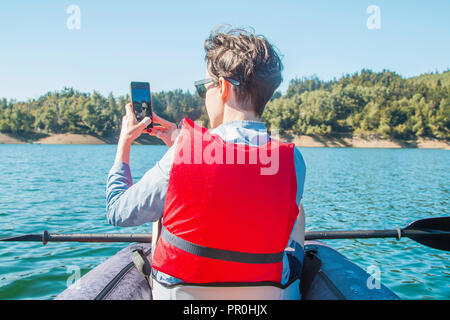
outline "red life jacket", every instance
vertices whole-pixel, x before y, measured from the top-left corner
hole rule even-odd
[[[265,144],[257,147],[226,142],[217,135],[213,135],[206,129],[184,118],[172,165],[166,197],[163,218],[163,230],[156,247],[152,263],[154,269],[191,283],[256,282],[266,281],[281,282],[283,253],[299,210],[296,201],[297,186],[294,161],[294,145],[272,140]],[[270,165],[279,167],[275,173],[267,174]],[[273,156],[272,163],[268,164],[267,158]]]

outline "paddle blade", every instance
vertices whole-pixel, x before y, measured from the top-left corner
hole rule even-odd
[[[42,242],[43,240],[43,236],[39,234],[27,234],[29,235],[13,236],[4,238],[0,238],[0,241],[33,241]]]
[[[413,240],[429,247],[437,249],[442,250],[450,251],[450,217],[438,217],[436,218],[431,218],[418,220],[413,222],[405,228],[403,229],[404,235]],[[420,233],[412,232],[407,231],[420,231]]]

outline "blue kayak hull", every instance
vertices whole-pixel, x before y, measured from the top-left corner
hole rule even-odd
[[[309,255],[320,260],[320,268],[314,272],[310,272],[307,258],[304,265],[303,274],[310,279],[300,279],[309,283],[308,289],[303,296],[304,300],[398,300],[398,296],[382,284],[375,288],[367,283],[371,282],[370,275],[361,268],[336,251],[323,243],[315,241],[306,241],[305,248]],[[90,271],[76,282],[57,296],[55,300],[148,300],[152,299],[151,291],[146,280],[133,264],[132,259],[133,249],[137,245],[130,245]],[[151,251],[150,244],[139,244],[143,249],[150,261]]]

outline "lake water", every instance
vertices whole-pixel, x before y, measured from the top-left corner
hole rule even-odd
[[[306,212],[307,230],[376,229],[402,227],[416,219],[449,215],[450,152],[442,150],[301,148],[307,165],[307,176],[303,201]],[[30,233],[41,233],[45,230],[56,233],[91,232],[146,232],[151,230],[151,224],[135,228],[119,228],[108,225],[105,216],[105,185],[107,174],[113,162],[116,147],[112,145],[89,146],[77,145],[0,145],[0,237]],[[67,281],[74,267],[80,268],[82,275],[128,244],[100,244],[50,243],[45,246],[39,243],[0,243],[0,299],[51,299],[67,287]],[[450,253],[428,248],[405,238],[398,242],[394,239],[372,240],[335,240],[327,242],[361,267],[378,266],[381,271],[381,281],[403,299],[450,299]],[[131,158],[132,174],[135,182],[162,157],[167,148],[163,146],[133,146]]]

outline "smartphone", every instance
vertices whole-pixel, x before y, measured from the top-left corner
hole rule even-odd
[[[134,113],[138,121],[142,121],[145,116],[150,117],[151,121],[149,125],[145,128],[150,130],[153,126],[152,111],[151,95],[150,90],[150,84],[147,82],[130,82],[131,96],[131,100],[133,108]]]

